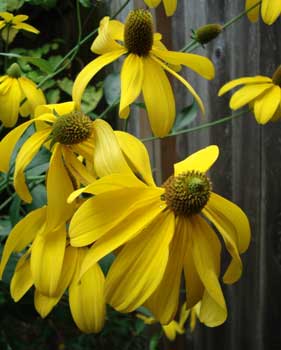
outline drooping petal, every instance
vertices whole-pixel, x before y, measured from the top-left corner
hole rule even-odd
[[[96,119],[94,123],[93,135],[95,142],[95,151],[93,155],[95,171],[98,176],[101,177],[114,173],[132,174],[132,172],[127,163],[123,155],[121,150],[117,139],[110,125],[106,122],[100,119]]]
[[[194,153],[186,158],[186,159],[180,162],[174,164],[174,175],[176,176],[184,172],[195,170],[196,171],[203,172],[207,172],[217,159],[219,154],[219,150],[218,146],[214,145],[211,145]]]
[[[173,125],[175,118],[175,102],[173,92],[169,81],[165,73],[161,67],[149,57],[143,59],[144,67],[143,94],[145,103],[147,110],[151,128],[155,136],[162,137],[169,133]]]
[[[258,19],[259,15],[260,5],[258,5],[247,13],[247,15],[250,21],[252,22],[256,22]],[[254,6],[258,2],[255,0],[246,0],[245,9],[246,10],[247,10]]]
[[[221,87],[218,93],[218,96],[221,96],[230,90],[239,85],[248,84],[260,84],[271,83],[272,85],[272,79],[268,77],[262,76],[256,76],[254,77],[244,77],[233,80],[227,83]]]
[[[187,237],[182,226],[182,220],[178,219],[176,223],[175,233],[170,245],[169,254],[169,258],[164,275],[159,285],[155,291],[147,301],[146,304],[155,317],[163,324],[169,324],[174,318],[178,309],[180,289],[181,277],[183,269],[183,262],[187,245]]]
[[[138,177],[145,181],[147,185],[155,186],[155,182],[154,182],[151,169],[149,156],[146,148],[142,142],[139,139],[128,133],[120,131],[115,131],[115,134],[118,140],[120,146],[127,160],[134,172],[136,172]]]
[[[29,17],[30,16],[24,15],[17,15],[13,17],[12,23],[15,24],[20,23],[27,20]]]
[[[88,272],[80,279],[80,267],[86,252],[86,249],[79,249],[80,253],[80,257],[77,268],[76,276],[70,286],[69,291],[69,303],[72,316],[79,329],[86,333],[97,333],[102,329],[105,319],[105,304],[104,287],[105,279],[102,271],[98,264],[94,264]]]
[[[109,64],[117,59],[126,52],[125,48],[111,52],[109,52],[95,59],[85,66],[75,79],[72,92],[73,100],[80,108],[81,99],[84,91],[86,87],[95,74],[99,72],[103,67]]]
[[[202,113],[206,113],[205,112],[204,106],[199,96],[190,84],[182,77],[178,74],[172,69],[167,65],[165,64],[159,59],[155,56],[152,56],[153,60],[155,61],[171,74],[179,80],[188,90],[191,93],[202,112]]]
[[[0,17],[1,17],[7,22],[8,22],[12,21],[14,16],[13,15],[12,13],[6,12],[0,12]]]
[[[24,172],[26,168],[30,163],[41,147],[50,134],[50,129],[43,129],[45,130],[38,131],[31,135],[23,145],[20,150],[17,156],[15,165],[14,180],[14,186],[17,193],[21,199],[28,203],[32,202],[32,197],[29,190],[25,180],[25,176]]]
[[[172,212],[167,211],[159,216],[144,230],[135,238],[127,243],[114,261],[108,273],[106,283],[106,300],[117,310],[123,312],[130,312],[134,310],[144,303],[156,289],[163,277],[168,260],[169,254],[169,245],[174,233],[175,223],[174,216]]]
[[[68,173],[66,169],[62,158],[61,149],[62,145],[56,144],[53,151],[51,158],[48,172],[47,177],[47,200],[48,204],[47,209],[47,215],[46,230],[52,231],[57,229],[62,223],[67,221],[70,218],[74,211],[75,203],[67,203],[67,199],[73,191],[73,185]]]
[[[129,54],[125,60],[122,66],[121,75],[121,96],[119,110],[119,114],[120,118],[127,118],[129,114],[130,110],[129,106],[137,99],[141,92],[144,76],[144,69],[143,58],[135,54]]]
[[[247,85],[243,87],[233,94],[233,95],[230,100],[230,108],[234,110],[238,109],[249,103],[255,99],[273,86],[273,84],[253,84],[251,85]]]
[[[280,15],[281,13],[281,0],[271,1],[273,0],[263,0],[261,6],[261,12],[262,18],[265,23],[269,25],[273,24]]]
[[[34,33],[35,34],[39,34],[40,32],[40,31],[31,25],[26,23],[20,23],[13,25],[13,28],[19,30],[23,30]]]
[[[161,0],[144,0],[144,1],[148,6],[153,8],[158,6],[160,4]]]
[[[213,79],[215,75],[215,69],[213,63],[206,57],[194,54],[164,50],[161,50],[155,47],[152,51],[153,54],[162,60],[170,64],[175,65],[184,65],[194,71],[198,74],[207,79]]]
[[[165,11],[167,16],[172,16],[176,10],[177,6],[177,0],[163,0],[164,4]]]
[[[21,220],[16,224],[10,233],[5,244],[2,256],[0,267],[0,278],[2,278],[3,272],[7,263],[9,258],[13,252],[19,252],[28,246],[41,231],[43,228],[46,215],[46,207],[42,207],[33,211],[28,214]]]
[[[5,127],[12,127],[16,124],[18,117],[19,113],[19,109],[20,103],[22,99],[22,93],[17,79],[15,78],[11,78],[12,82],[10,87],[8,91],[5,95],[0,95],[0,119]]]
[[[30,80],[24,77],[20,77],[18,80],[21,88],[25,97],[27,98],[27,101],[30,107],[30,110],[28,114],[22,114],[25,116],[29,114],[33,115],[34,112],[36,107],[40,105],[44,105],[46,102],[46,100],[43,93],[41,89],[37,89],[36,85]]]
[[[267,90],[264,94],[257,98],[254,102],[254,114],[256,119],[258,123],[263,124],[267,123],[274,115],[276,111],[280,104],[281,96],[281,90],[279,86],[275,85],[273,85],[271,89]]]
[[[16,266],[15,271],[11,280],[10,290],[11,294],[12,297],[15,302],[19,301],[32,286],[33,284],[33,280],[30,268],[30,263],[29,256],[30,252],[28,251],[26,254],[22,255],[18,262]]]
[[[35,112],[35,117],[38,117],[44,114],[48,114],[56,112],[56,114],[60,116],[68,114],[74,111],[75,109],[75,102],[71,101],[67,102],[66,102],[55,104],[40,105],[36,107]],[[54,122],[56,119],[56,118],[54,115],[53,118]]]
[[[226,320],[227,314],[227,310],[223,294],[218,280],[220,269],[220,249],[221,251],[220,243],[216,235],[209,225],[198,215],[190,219],[193,230],[191,237],[192,237],[192,253],[195,265],[201,280],[205,287],[205,289],[201,305],[200,313],[199,317],[201,322],[210,327],[214,327],[220,325]]]
[[[31,257],[31,269],[35,287],[37,288],[39,292],[47,296],[53,297],[57,296],[57,292],[60,280],[62,270],[65,251],[66,239],[66,233],[65,224],[62,224],[56,231],[48,232],[37,236],[32,244]]]

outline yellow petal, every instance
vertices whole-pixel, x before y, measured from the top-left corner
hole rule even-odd
[[[177,0],[163,0],[164,4],[165,11],[167,16],[172,16],[176,10],[177,6]]]
[[[113,228],[102,236],[89,250],[83,263],[81,273],[85,273],[94,263],[115,250],[133,238],[160,214],[165,208],[164,204],[162,207],[159,197],[153,198],[146,198],[146,200],[140,201],[137,208],[129,214]]]
[[[214,78],[215,74],[215,69],[213,64],[208,58],[195,54],[171,51],[154,48],[152,51],[153,54],[162,60],[170,64],[175,65],[184,65],[197,73],[203,77],[210,80]]]
[[[47,176],[47,200],[48,204],[47,209],[47,217],[46,230],[54,230],[58,228],[61,224],[69,219],[73,213],[75,207],[75,203],[67,204],[67,199],[69,195],[73,192],[73,185],[68,172],[65,167],[62,157],[61,150],[62,145],[56,144],[54,148],[50,162],[49,168]]]
[[[250,21],[252,22],[256,22],[258,19],[259,15],[260,5],[258,5],[247,13],[247,15]],[[255,0],[246,0],[245,9],[246,10],[250,9],[250,8],[256,4],[257,4],[257,1]]]
[[[175,233],[170,245],[169,258],[165,272],[161,282],[155,291],[147,301],[146,304],[148,308],[159,321],[163,324],[167,324],[171,322],[175,316],[178,309],[180,290],[181,277],[183,268],[183,262],[187,244],[187,238],[182,226],[182,220],[178,220],[176,224]]]
[[[165,73],[161,67],[149,57],[143,59],[144,67],[143,94],[145,103],[147,110],[151,128],[155,136],[162,137],[166,136],[170,131],[173,125],[175,118],[175,102],[173,92],[169,81]]]
[[[23,30],[34,33],[35,34],[39,34],[40,32],[39,30],[32,26],[26,23],[19,23],[15,25],[13,25],[13,28],[19,30]]]
[[[37,106],[35,110],[35,117],[38,117],[44,114],[47,114],[54,113],[54,111],[60,116],[71,113],[72,112],[75,110],[75,102],[71,101],[69,102],[67,102],[55,104],[50,104]],[[55,121],[55,117],[53,117],[54,119]]]
[[[12,78],[12,82],[10,87],[8,91],[5,95],[1,95],[0,98],[0,119],[5,127],[12,127],[16,124],[18,117],[19,113],[19,109],[20,103],[22,99],[22,93],[17,79],[16,78]]]
[[[200,98],[196,92],[190,84],[182,77],[178,74],[172,69],[170,68],[160,60],[154,56],[152,56],[153,60],[155,61],[171,74],[179,80],[189,91],[191,93],[202,112],[203,113],[205,113],[205,110],[202,102]]]
[[[9,90],[13,83],[13,78],[10,77],[6,75],[4,76],[2,76],[0,82],[1,82],[0,87],[0,95],[5,95]]]
[[[256,119],[259,124],[265,124],[269,121],[271,120],[280,104],[281,96],[281,90],[279,86],[273,85],[271,89],[267,90],[264,94],[257,98],[254,102],[254,114]]]
[[[160,4],[161,0],[144,0],[145,3],[150,7],[156,7]]]
[[[220,252],[221,250],[220,243],[216,235],[209,225],[198,215],[197,216],[190,218],[193,230],[191,237],[192,237],[192,252],[195,265],[201,280],[205,287],[205,291],[203,297],[200,312],[200,321],[210,327],[214,327],[220,325],[226,320],[227,314],[227,310],[223,294],[218,280],[220,267]]]
[[[16,24],[27,20],[29,17],[30,16],[24,15],[18,15],[14,16],[14,17],[12,21],[12,23]]]
[[[21,148],[17,156],[15,165],[14,180],[14,186],[17,193],[21,199],[28,203],[32,202],[32,197],[30,193],[27,185],[25,181],[25,177],[24,172],[26,168],[30,163],[41,147],[50,134],[50,129],[46,129],[36,132],[31,136],[26,141]]]
[[[31,109],[32,116],[34,112],[36,107],[40,105],[44,105],[46,102],[46,100],[43,93],[41,89],[37,89],[36,85],[30,80],[24,77],[20,77],[18,80],[21,87],[25,96],[26,97]]]
[[[62,224],[56,231],[48,232],[44,232],[44,235],[38,235],[35,239],[32,245],[31,258],[31,269],[35,287],[36,287],[41,294],[52,297],[57,296],[57,292],[61,274],[65,252],[66,234],[65,224]]]
[[[174,175],[176,176],[184,172],[195,170],[196,171],[203,172],[207,172],[217,159],[219,154],[219,150],[218,146],[214,145],[211,145],[194,153],[186,158],[186,159],[180,162],[174,164]]]
[[[96,119],[94,123],[94,127],[93,134],[95,142],[95,151],[93,155],[95,171],[98,176],[101,177],[114,173],[124,173],[131,174],[132,172],[127,163],[123,155],[121,150],[117,139],[110,125],[106,122],[100,119]]]
[[[121,96],[119,110],[119,116],[122,118],[127,118],[129,114],[130,110],[129,108],[130,104],[134,102],[138,97],[141,91],[143,83],[144,73],[144,69],[143,58],[137,55],[133,54],[129,54],[125,60],[122,66],[121,75]]]
[[[33,284],[33,280],[30,268],[29,251],[26,254],[22,255],[18,262],[17,263],[11,282],[10,289],[11,295],[12,297],[15,302],[19,301],[32,286]]]
[[[178,324],[174,320],[169,323],[169,324],[162,326],[164,332],[166,337],[171,341],[173,341],[175,340],[178,328]]]
[[[43,227],[45,219],[46,213],[46,207],[42,207],[33,211],[28,214],[14,226],[9,235],[5,244],[2,256],[0,268],[0,278],[2,278],[3,272],[7,263],[9,258],[13,252],[19,252],[25,248],[33,241],[37,234],[39,234]]]
[[[59,301],[59,297],[50,297],[43,294],[37,289],[35,289],[34,298],[34,306],[36,310],[40,315],[43,319],[44,318],[51,312],[54,307]]]
[[[80,249],[80,258],[76,276],[71,284],[69,291],[69,301],[71,313],[74,320],[79,329],[85,333],[95,333],[100,332],[104,324],[105,316],[105,308],[104,285],[105,281],[103,273],[98,264],[94,264],[90,270],[80,279],[80,274],[79,267],[85,255],[86,249]]]
[[[257,76],[253,77],[244,77],[233,80],[227,83],[221,87],[218,93],[218,96],[221,96],[230,90],[239,85],[246,84],[260,84],[271,83],[272,85],[272,79],[264,76]]]
[[[95,146],[95,140],[92,135],[87,139],[82,142],[78,143],[71,146],[71,150],[78,155],[82,156],[86,161],[86,162],[90,164],[91,169],[94,171],[93,166],[93,158]]]
[[[103,67],[109,64],[117,59],[126,52],[125,48],[111,52],[109,52],[95,59],[83,68],[76,78],[74,82],[72,94],[74,103],[75,102],[79,108],[80,107],[81,99],[84,91],[86,87],[95,74],[99,72]]]
[[[14,17],[13,14],[12,14],[8,12],[0,12],[0,16],[3,18],[4,18],[5,21],[8,22],[12,21]]]
[[[117,310],[123,312],[131,312],[143,304],[155,290],[161,281],[168,261],[169,253],[169,244],[174,234],[175,222],[174,216],[171,212],[167,211],[159,216],[144,230],[135,238],[127,243],[114,261],[108,273],[106,283],[106,300]]]
[[[280,15],[281,11],[281,0],[274,0],[276,1],[268,0],[264,0],[262,1],[261,10],[261,14],[264,22],[269,25],[273,24]]]
[[[115,134],[118,140],[120,146],[130,166],[137,175],[140,178],[145,181],[147,185],[155,186],[155,182],[154,182],[151,169],[149,156],[146,148],[144,144],[137,138],[130,134],[126,132],[119,131],[115,131]]]
[[[233,95],[230,100],[230,108],[234,110],[238,109],[249,103],[261,95],[267,90],[271,88],[273,85],[272,83],[270,84],[257,84],[247,85],[243,87],[233,94]]]

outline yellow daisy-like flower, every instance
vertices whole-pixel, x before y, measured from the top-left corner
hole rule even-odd
[[[155,317],[163,324],[167,324],[174,318],[178,305],[181,275],[184,270],[186,288],[187,308],[191,308],[201,300],[200,321],[209,326],[216,326],[224,322],[227,316],[227,310],[223,294],[219,283],[221,244],[213,228],[212,223],[221,236],[232,259],[223,276],[224,283],[232,284],[240,278],[242,271],[242,264],[240,256],[248,247],[250,239],[250,230],[247,217],[237,205],[211,191],[211,183],[206,173],[218,157],[218,146],[208,146],[174,165],[174,174],[159,188],[152,182],[138,180],[147,178],[152,179],[150,165],[143,160],[142,172],[138,173],[138,178],[129,174],[114,174],[106,176],[85,188],[84,192],[95,194],[93,198],[86,200],[75,213],[70,224],[70,244],[76,247],[91,246],[82,265],[82,276],[95,262],[122,246],[109,271],[106,281],[106,293],[107,301],[120,312],[130,312],[145,304]],[[77,197],[84,190],[78,190],[70,197],[69,202]],[[123,135],[123,142],[131,146],[129,135]],[[135,146],[135,158],[141,158]]]
[[[67,232],[66,223],[62,222],[58,228],[52,231],[46,231],[46,223],[48,211],[46,206],[31,212],[18,223],[11,231],[5,244],[0,265],[0,278],[2,278],[3,272],[10,257],[13,252],[23,252],[16,266],[11,282],[11,295],[15,302],[19,301],[32,286],[35,286],[34,303],[36,309],[42,317],[46,317],[59,301],[68,288],[70,309],[74,320],[78,327],[85,333],[99,332],[103,326],[105,318],[105,304],[104,287],[105,279],[103,273],[98,264],[95,264],[80,280],[80,268],[87,250],[86,248],[74,248],[70,246],[67,237]]]
[[[253,108],[253,112],[257,122],[260,124],[265,124],[270,121],[275,121],[281,118],[281,109],[280,105],[281,101],[281,65],[275,72],[271,78],[265,76],[243,77],[229,82],[220,89],[218,94],[221,96],[233,88],[239,85],[245,85],[233,94],[230,100],[230,109],[236,110],[248,104]]]
[[[199,55],[169,51],[164,46],[161,41],[161,34],[157,33],[153,34],[152,16],[147,10],[139,9],[129,13],[125,25],[118,21],[106,17],[100,22],[99,34],[92,44],[91,50],[101,56],[91,62],[78,74],[73,87],[73,99],[79,106],[84,89],[97,72],[123,55],[128,54],[123,64],[121,72],[121,96],[119,114],[121,118],[127,118],[130,111],[129,107],[138,97],[142,91],[152,131],[157,136],[162,137],[168,134],[173,125],[175,117],[175,102],[171,85],[166,75],[165,70],[181,81],[192,94],[203,112],[204,108],[200,98],[189,83],[172,69],[169,65],[185,65],[207,79],[212,79],[214,75],[214,66],[210,60]]]
[[[247,13],[248,17],[252,22],[256,22],[258,20],[259,16],[260,8],[261,10],[261,15],[264,22],[269,25],[273,24],[281,14],[281,1],[279,0],[262,0],[260,5],[259,5],[255,7]],[[254,6],[259,1],[255,0],[246,0],[245,9],[247,10]]]
[[[177,6],[177,0],[163,0],[163,2],[165,10],[167,16],[172,16],[176,10]],[[148,6],[153,8],[158,6],[160,4],[161,0],[144,0],[144,1]]]
[[[26,15],[22,15],[22,14],[14,16],[14,15],[8,12],[0,12],[0,17],[4,18],[2,19],[4,20],[0,20],[0,30],[2,30],[1,35],[2,35],[2,39],[8,42],[9,44],[14,39],[19,30],[23,30],[34,33],[35,34],[40,34],[39,30],[29,24],[25,23],[22,22],[25,22],[29,17]]]
[[[36,107],[46,103],[44,95],[41,89],[37,89],[36,84],[26,77],[21,76],[21,72],[18,64],[13,63],[7,71],[7,75],[1,76],[0,79],[0,119],[5,127],[12,127],[16,124],[19,115],[26,117],[30,115],[32,116]]]

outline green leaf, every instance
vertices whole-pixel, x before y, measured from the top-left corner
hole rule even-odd
[[[9,233],[11,229],[11,222],[9,218],[10,217],[5,217],[7,218],[1,218],[0,221],[0,241],[2,241]]]
[[[12,226],[16,225],[19,221],[21,219],[20,215],[21,201],[20,197],[16,194],[13,199],[11,205],[9,209],[9,214]]]
[[[71,96],[72,93],[73,81],[66,77],[62,79],[57,81],[57,84],[62,91],[63,91],[67,94]]]
[[[92,6],[92,1],[90,0],[79,0],[79,3],[84,7],[88,8]]]
[[[95,109],[97,105],[101,99],[103,95],[103,89],[102,87],[96,88],[92,86],[88,86],[85,90],[84,94],[83,95],[81,103],[82,109],[83,110],[85,114],[87,114]]]
[[[53,89],[48,91],[47,91],[45,95],[46,95],[47,100],[49,104],[55,104],[59,102],[60,98],[60,90],[58,89]]]
[[[30,211],[39,208],[47,204],[47,197],[46,190],[45,186],[43,184],[39,184],[36,186],[31,190],[31,194],[33,199],[31,204],[27,205],[26,204],[26,208]]]
[[[157,350],[157,346],[158,346],[161,335],[162,334],[154,334],[151,338],[149,344],[149,350]]]
[[[190,123],[193,122],[196,117],[198,112],[198,108],[196,103],[193,102],[192,104],[183,108],[180,113],[176,116],[176,120],[174,126],[172,130],[172,132],[175,132],[180,131],[187,128]]]
[[[39,68],[42,72],[49,74],[53,72],[53,69],[51,64],[46,60],[42,58],[38,57],[20,56],[20,59],[30,63],[34,65]]]
[[[120,75],[116,73],[112,73],[107,76],[104,81],[104,94],[106,101],[108,105],[112,105],[117,100],[120,98]]]

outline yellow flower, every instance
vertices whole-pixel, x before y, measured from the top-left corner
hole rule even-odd
[[[167,16],[172,16],[176,10],[177,6],[177,0],[163,0],[163,2],[165,10]],[[160,4],[161,0],[144,0],[145,3],[150,7],[156,7]]]
[[[0,265],[0,278],[2,278],[3,272],[10,257],[13,252],[24,252],[17,264],[11,280],[11,295],[15,302],[19,301],[33,285],[35,288],[34,303],[36,309],[42,317],[46,317],[59,301],[68,288],[70,309],[74,320],[77,325],[82,331],[87,333],[98,332],[102,329],[105,317],[104,274],[97,263],[80,279],[80,267],[87,250],[86,248],[72,248],[67,240],[67,227],[65,222],[62,222],[59,228],[52,231],[46,231],[47,207],[45,206],[31,212],[18,223],[11,231],[5,244]]]
[[[218,146],[210,146],[199,151],[174,165],[174,174],[159,188],[152,182],[138,180],[152,177],[150,168],[135,145],[134,150],[135,157],[143,164],[142,172],[137,171],[137,177],[127,174],[113,174],[105,177],[86,187],[84,191],[95,195],[80,206],[71,220],[69,233],[71,245],[76,247],[91,246],[82,265],[82,276],[95,262],[122,246],[108,273],[106,283],[106,291],[107,301],[120,312],[130,312],[144,304],[162,324],[167,324],[173,319],[177,310],[182,269],[185,275],[187,309],[192,307],[201,300],[200,317],[201,322],[212,327],[223,323],[228,315],[223,294],[219,283],[221,244],[213,228],[212,223],[221,236],[232,259],[222,278],[225,283],[232,284],[240,278],[242,271],[242,264],[240,256],[248,247],[250,239],[250,230],[247,217],[237,205],[211,191],[211,182],[205,174],[218,157]],[[124,144],[128,139],[127,146],[132,148],[127,135],[122,135]],[[83,190],[78,190],[68,200],[70,201],[77,197]]]
[[[34,34],[38,34],[40,32],[36,28],[26,23],[22,23],[25,22],[29,17],[26,15],[22,15],[22,14],[14,16],[14,15],[8,12],[0,12],[0,17],[4,18],[2,19],[4,20],[0,20],[0,30],[2,30],[2,39],[8,42],[8,43],[12,42],[19,30],[23,30],[34,33]]]
[[[21,72],[19,66],[15,63],[9,67],[6,75],[0,77],[0,119],[5,127],[13,127],[16,123],[18,119],[19,114],[24,117],[27,117],[29,115],[33,115],[35,109],[38,105],[45,104],[46,102],[44,95],[41,89],[37,89],[36,85],[29,79],[25,77],[21,76]]]
[[[261,8],[261,15],[264,22],[269,25],[273,24],[281,14],[281,2],[278,0],[279,1],[269,0],[262,0],[260,5],[255,7],[247,13],[248,17],[252,22],[256,22],[258,20],[260,8]],[[246,0],[246,4],[245,6],[246,10],[250,9],[252,7],[259,2],[256,0]]]
[[[222,87],[219,91],[219,97],[238,85],[245,85],[234,93],[230,100],[230,109],[236,110],[248,104],[253,108],[253,112],[257,122],[260,124],[265,124],[270,121],[275,121],[281,117],[281,110],[280,106],[281,98],[281,67],[280,65],[271,78],[265,76],[243,77],[229,82]]]
[[[124,26],[120,21],[110,20],[106,17],[101,21],[99,29],[99,34],[92,45],[91,50],[101,56],[95,59],[86,66],[78,75],[74,83],[73,90],[73,100],[79,105],[86,86],[98,71],[124,54],[128,54],[123,64],[121,72],[121,96],[119,114],[121,118],[127,118],[130,110],[129,107],[138,97],[142,91],[152,130],[155,135],[161,137],[165,136],[170,130],[174,122],[175,116],[175,104],[173,92],[169,81],[165,73],[165,69],[185,85],[187,89],[191,92],[202,110],[204,110],[203,104],[199,97],[190,84],[173,70],[169,65],[178,66],[182,64],[185,65],[207,79],[212,79],[214,76],[214,66],[210,60],[199,55],[168,51],[161,41],[161,34],[153,32],[152,15],[147,11],[140,9],[130,12]]]

